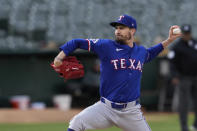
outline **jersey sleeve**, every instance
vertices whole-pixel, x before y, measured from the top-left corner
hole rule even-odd
[[[101,53],[102,47],[102,40],[100,39],[74,39],[72,40],[71,40],[66,43],[60,47],[60,51],[61,49],[66,55],[67,56],[71,53],[76,49],[78,48],[94,52],[97,54],[99,54],[100,51]]]
[[[146,52],[145,63],[149,62],[153,59],[164,49],[162,44],[160,43],[158,44],[147,49],[146,48]]]
[[[103,43],[105,43],[103,39],[85,39],[88,41],[88,45],[89,49],[88,50],[93,52],[99,55],[102,53],[104,46],[105,45],[107,45]]]

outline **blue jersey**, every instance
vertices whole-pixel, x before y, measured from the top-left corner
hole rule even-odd
[[[78,48],[84,49],[96,53],[100,59],[101,63],[100,68],[101,73],[100,80],[100,95],[106,98],[111,101],[115,102],[122,103],[130,102],[139,98],[140,96],[140,83],[142,74],[143,66],[146,63],[150,61],[160,53],[163,49],[162,43],[160,43],[150,48],[146,49],[145,47],[134,44],[132,48],[127,45],[120,44],[113,40],[105,39],[74,39],[59,47],[67,56],[73,51]]]

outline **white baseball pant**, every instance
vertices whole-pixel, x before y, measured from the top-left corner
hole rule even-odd
[[[108,128],[112,126],[117,126],[117,127],[122,129],[125,131],[151,131],[151,130],[144,117],[141,111],[141,105],[139,104],[136,105],[135,101],[133,102],[128,103],[126,108],[122,109],[115,109],[111,107],[111,102],[106,99],[105,98],[105,103],[104,103],[100,101],[91,106],[88,107],[81,112],[73,118],[69,124],[69,129],[71,129],[75,131],[81,131],[93,129],[101,129]]]

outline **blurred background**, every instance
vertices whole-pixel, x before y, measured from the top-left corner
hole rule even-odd
[[[135,39],[137,43],[149,47],[158,43],[167,38],[169,29],[171,25],[191,24],[193,28],[193,33],[196,37],[197,31],[196,0],[165,0],[161,1],[149,0],[95,0],[0,0],[0,90],[0,108],[16,108],[27,109],[31,108],[42,109],[50,107],[57,107],[59,103],[67,101],[67,105],[61,105],[60,109],[79,108],[84,108],[99,100],[99,95],[98,91],[99,85],[99,61],[96,55],[82,50],[75,51],[72,55],[76,55],[84,65],[86,74],[83,78],[75,80],[69,80],[65,81],[61,78],[51,69],[50,64],[57,54],[59,46],[72,39],[77,38],[100,38],[113,39],[114,35],[114,29],[109,26],[109,22],[116,20],[121,14],[129,14],[136,18],[138,24],[138,28]],[[166,56],[169,50],[165,50],[160,56],[150,63],[144,66],[143,76],[141,84],[141,103],[145,111],[176,111],[177,101],[174,91],[174,87],[170,83],[170,71],[169,62]],[[18,100],[22,105],[17,105]]]

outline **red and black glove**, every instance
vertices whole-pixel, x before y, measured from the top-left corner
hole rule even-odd
[[[67,80],[70,79],[75,79],[80,78],[84,76],[84,66],[80,63],[75,56],[69,56],[64,59],[63,60],[61,65],[57,67],[54,66],[54,63],[51,63],[51,66],[56,72],[60,74],[60,77],[62,77]]]

